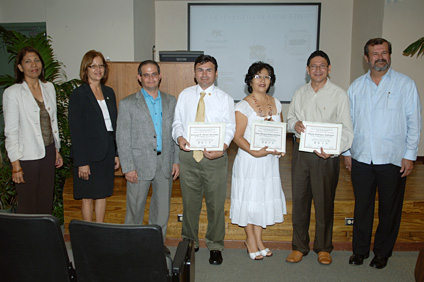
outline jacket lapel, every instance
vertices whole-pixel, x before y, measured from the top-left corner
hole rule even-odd
[[[88,83],[84,83],[86,84],[83,84],[84,90],[86,97],[89,101],[96,113],[96,114],[100,116],[102,120],[104,119],[103,116],[103,114],[99,105],[96,99],[94,94],[91,89]],[[104,126],[106,125],[103,122]]]
[[[146,121],[151,130],[155,131],[153,123],[150,112],[142,92],[141,88],[136,94],[137,102],[137,106],[140,110],[141,120]]]

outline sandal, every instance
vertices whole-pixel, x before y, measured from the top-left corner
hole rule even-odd
[[[263,258],[263,256],[260,251],[249,253],[248,247],[246,242],[244,242],[245,246],[246,246],[247,252],[250,258],[250,259],[255,260],[262,260]]]
[[[255,260],[262,260],[263,258],[263,256],[262,256],[260,251],[255,252],[251,253],[250,253],[247,251],[250,258],[250,259]]]
[[[273,254],[270,250],[269,248],[265,248],[265,249],[259,251],[260,254],[264,257],[271,257]]]

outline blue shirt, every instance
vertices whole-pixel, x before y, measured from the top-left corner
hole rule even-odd
[[[146,92],[144,88],[142,88],[142,93],[144,97],[150,113],[156,134],[157,146],[157,152],[161,152],[162,150],[162,102],[161,98],[160,91],[158,91],[158,97],[155,99],[150,95]]]
[[[416,160],[420,136],[421,126],[421,106],[418,92],[414,81],[406,75],[397,72],[390,68],[386,74],[382,77],[378,86],[371,79],[370,72],[356,79],[350,86],[348,90],[354,133],[354,137],[352,146],[350,150],[350,155],[357,161],[369,164],[393,164],[400,167],[403,158],[410,160]],[[343,155],[349,155],[348,151],[347,153]]]

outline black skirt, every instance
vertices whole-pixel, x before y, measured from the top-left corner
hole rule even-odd
[[[90,167],[90,173],[88,181],[78,177],[78,167],[74,167],[73,172],[73,189],[74,199],[78,200],[81,199],[101,199],[109,197],[113,194],[114,179],[115,153],[115,144],[113,134],[108,134],[108,150],[106,156],[103,160],[94,162],[92,160],[89,165]]]

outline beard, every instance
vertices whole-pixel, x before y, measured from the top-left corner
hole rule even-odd
[[[368,63],[370,68],[374,69],[376,71],[383,71],[387,70],[390,66],[391,62],[384,59],[379,59],[375,61],[374,64]],[[377,63],[379,63],[382,62],[386,63],[383,67],[379,67],[378,68]]]

